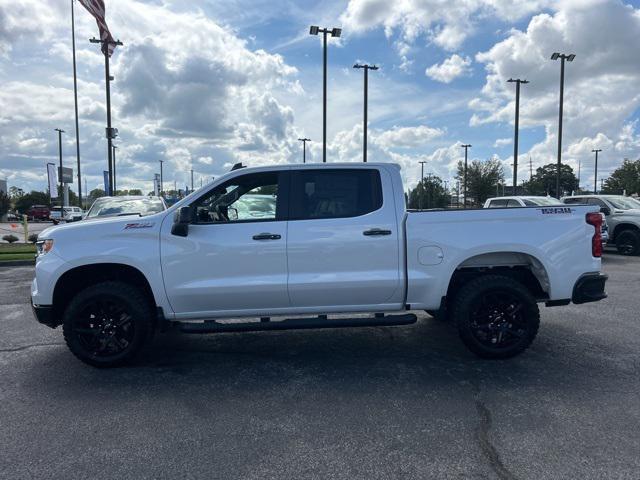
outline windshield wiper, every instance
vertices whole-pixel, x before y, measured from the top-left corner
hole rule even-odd
[[[123,216],[134,215],[143,216],[138,212],[133,212],[129,213],[122,213],[115,215],[118,216]]]

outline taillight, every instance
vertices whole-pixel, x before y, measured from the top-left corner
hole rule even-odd
[[[589,224],[594,226],[595,232],[592,238],[592,257],[601,257],[602,253],[602,234],[601,236],[603,220],[601,212],[591,212],[586,214],[586,222]]]

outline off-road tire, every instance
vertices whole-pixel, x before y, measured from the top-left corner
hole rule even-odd
[[[153,319],[153,308],[148,298],[135,286],[117,281],[108,281],[90,286],[78,293],[69,303],[63,315],[63,332],[65,341],[68,347],[77,358],[90,365],[103,368],[120,366],[130,363],[152,336],[154,324]],[[111,351],[121,347],[122,351],[98,353],[99,348],[106,348],[107,344]],[[117,327],[124,317],[126,323]],[[109,325],[108,331],[104,333],[105,325]],[[102,316],[101,311],[106,313]]]
[[[513,357],[521,353],[529,347],[538,332],[540,320],[539,309],[534,297],[525,286],[512,278],[500,275],[483,275],[472,280],[462,286],[453,300],[451,315],[458,329],[460,337],[467,348],[480,357],[490,359],[500,359]],[[490,305],[495,303],[495,311],[505,311],[501,313],[490,313],[485,315],[485,311],[493,312]],[[498,335],[505,345],[493,344],[494,341],[498,341]],[[495,321],[487,321],[486,328],[483,322],[490,318],[499,318]],[[495,324],[500,324],[496,333],[493,329]],[[506,327],[511,324],[513,328]]]

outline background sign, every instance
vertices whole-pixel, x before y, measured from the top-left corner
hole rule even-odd
[[[57,176],[55,164],[51,163],[47,163],[48,186],[51,198],[58,198],[57,180]]]
[[[109,191],[109,172],[107,171],[103,171],[104,185],[105,196],[106,195],[108,195]]]
[[[62,179],[62,183],[66,183],[68,184],[73,183],[73,169],[71,168],[66,167],[62,167],[62,171],[60,173],[60,169],[58,166],[58,177]]]

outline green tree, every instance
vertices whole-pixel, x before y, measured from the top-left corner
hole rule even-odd
[[[3,217],[9,211],[11,202],[9,197],[4,191],[0,191],[0,217]]]
[[[624,191],[628,195],[640,193],[640,159],[633,161],[624,158],[622,165],[615,170],[605,181],[601,192],[607,194],[622,194]]]
[[[536,172],[529,181],[524,182],[524,188],[527,193],[531,195],[548,195],[557,198],[578,190],[578,180],[574,173],[573,169],[569,165],[565,164],[561,164],[560,187],[560,194],[556,192],[557,163],[551,163],[536,169]]]
[[[90,191],[88,196],[91,200],[92,202],[94,201],[98,198],[106,196],[105,195],[105,191],[101,189],[97,188]]]
[[[9,189],[9,197],[12,199],[16,199],[24,195],[24,190],[16,186],[11,186]]]
[[[128,192],[129,195],[143,195],[142,190],[140,189],[130,189]]]
[[[494,158],[486,161],[475,160],[468,164],[467,173],[467,203],[479,206],[483,204],[487,198],[495,195],[497,185],[504,181],[504,170],[502,164],[499,160]],[[458,164],[456,179],[461,182],[460,192],[464,193],[464,164],[461,160]]]
[[[16,210],[21,214],[25,214],[29,208],[33,205],[50,205],[50,199],[48,193],[44,192],[35,191],[31,191],[30,193],[22,195],[16,199],[14,205]]]
[[[442,179],[438,176],[426,177],[413,189],[409,191],[407,199],[408,208],[413,209],[445,208],[450,204],[450,198],[449,194],[444,187]]]

